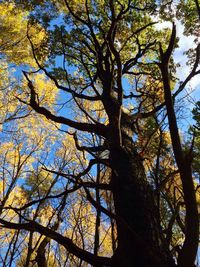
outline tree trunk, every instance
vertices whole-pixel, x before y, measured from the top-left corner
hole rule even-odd
[[[113,171],[112,176],[112,182],[115,210],[117,217],[118,247],[113,257],[113,266],[125,267],[171,267],[175,265],[171,255],[168,249],[164,244],[164,239],[162,235],[161,228],[159,223],[153,194],[153,190],[147,181],[143,165],[142,160],[136,151],[132,140],[128,137],[123,138],[123,147],[110,147],[110,158],[111,166]]]

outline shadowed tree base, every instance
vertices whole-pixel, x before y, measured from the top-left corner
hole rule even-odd
[[[113,194],[116,214],[119,219],[117,221],[118,243],[118,248],[113,257],[113,266],[129,267],[171,267],[175,266],[172,256],[166,246],[159,221],[158,219],[157,210],[154,199],[153,190],[147,182],[143,165],[142,160],[135,150],[133,142],[128,138],[124,140],[125,147],[121,148],[115,148],[111,149],[110,160],[113,169],[112,180]]]

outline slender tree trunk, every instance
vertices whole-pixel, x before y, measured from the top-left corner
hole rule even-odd
[[[47,245],[50,241],[50,239],[46,237],[45,237],[40,244],[37,250],[37,255],[35,259],[35,260],[37,263],[38,267],[47,267],[47,262],[45,253],[46,251],[46,247]]]
[[[101,212],[102,211],[98,210],[96,212],[96,217],[95,230],[94,247],[94,255],[97,256],[98,254],[99,249],[100,235],[99,236],[100,232],[100,224]],[[97,164],[97,184],[101,183],[100,182],[100,164]],[[96,188],[96,202],[97,202],[99,206],[100,204],[100,193],[98,188]]]
[[[124,144],[123,148],[117,148],[115,147],[110,149],[110,160],[113,171],[112,178],[113,194],[116,214],[118,218],[117,220],[118,242],[118,247],[113,257],[113,266],[125,267],[170,267],[175,266],[172,257],[164,243],[160,226],[158,221],[155,202],[152,189],[147,182],[143,165],[142,160],[135,150],[133,142],[128,138],[123,140]]]

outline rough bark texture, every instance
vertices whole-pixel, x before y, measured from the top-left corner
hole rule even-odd
[[[138,266],[150,267],[163,266],[170,267],[175,265],[168,250],[164,245],[162,234],[156,211],[156,207],[153,194],[153,191],[146,179],[145,173],[141,158],[136,152],[133,141],[127,137],[123,137],[123,147],[114,147],[110,149],[110,157],[111,165],[113,170],[112,179],[113,192],[115,208],[117,217],[118,245],[117,251],[113,257],[113,266],[140,267]]]

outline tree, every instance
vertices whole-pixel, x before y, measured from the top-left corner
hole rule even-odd
[[[1,111],[4,115],[2,135],[8,136],[4,143],[6,153],[2,155],[2,182],[1,215],[0,222],[6,236],[10,236],[9,243],[4,236],[4,264],[11,264],[16,259],[18,266],[30,266],[35,263],[44,266],[104,266],[185,267],[194,266],[199,240],[199,222],[196,195],[197,187],[192,168],[194,141],[186,150],[180,135],[176,113],[176,101],[192,78],[200,73],[198,68],[200,47],[196,40],[196,47],[187,51],[191,70],[182,82],[176,76],[177,65],[174,60],[174,52],[179,45],[176,33],[176,18],[182,21],[186,34],[195,36],[197,32],[192,30],[191,24],[199,21],[199,6],[197,1],[141,1],[122,0],[88,1],[60,1],[16,1],[9,3],[2,1],[0,7],[8,16],[2,17],[1,54],[9,69],[13,65],[23,71],[16,80],[16,75],[9,74],[15,81],[2,91],[1,99],[7,102],[13,108]],[[171,28],[158,30],[160,20],[171,21]],[[17,200],[11,198],[19,189],[21,202],[20,207]],[[192,20],[188,20],[187,11],[191,11]],[[21,55],[17,52],[27,44]],[[14,133],[8,132],[10,126],[14,129]]]

